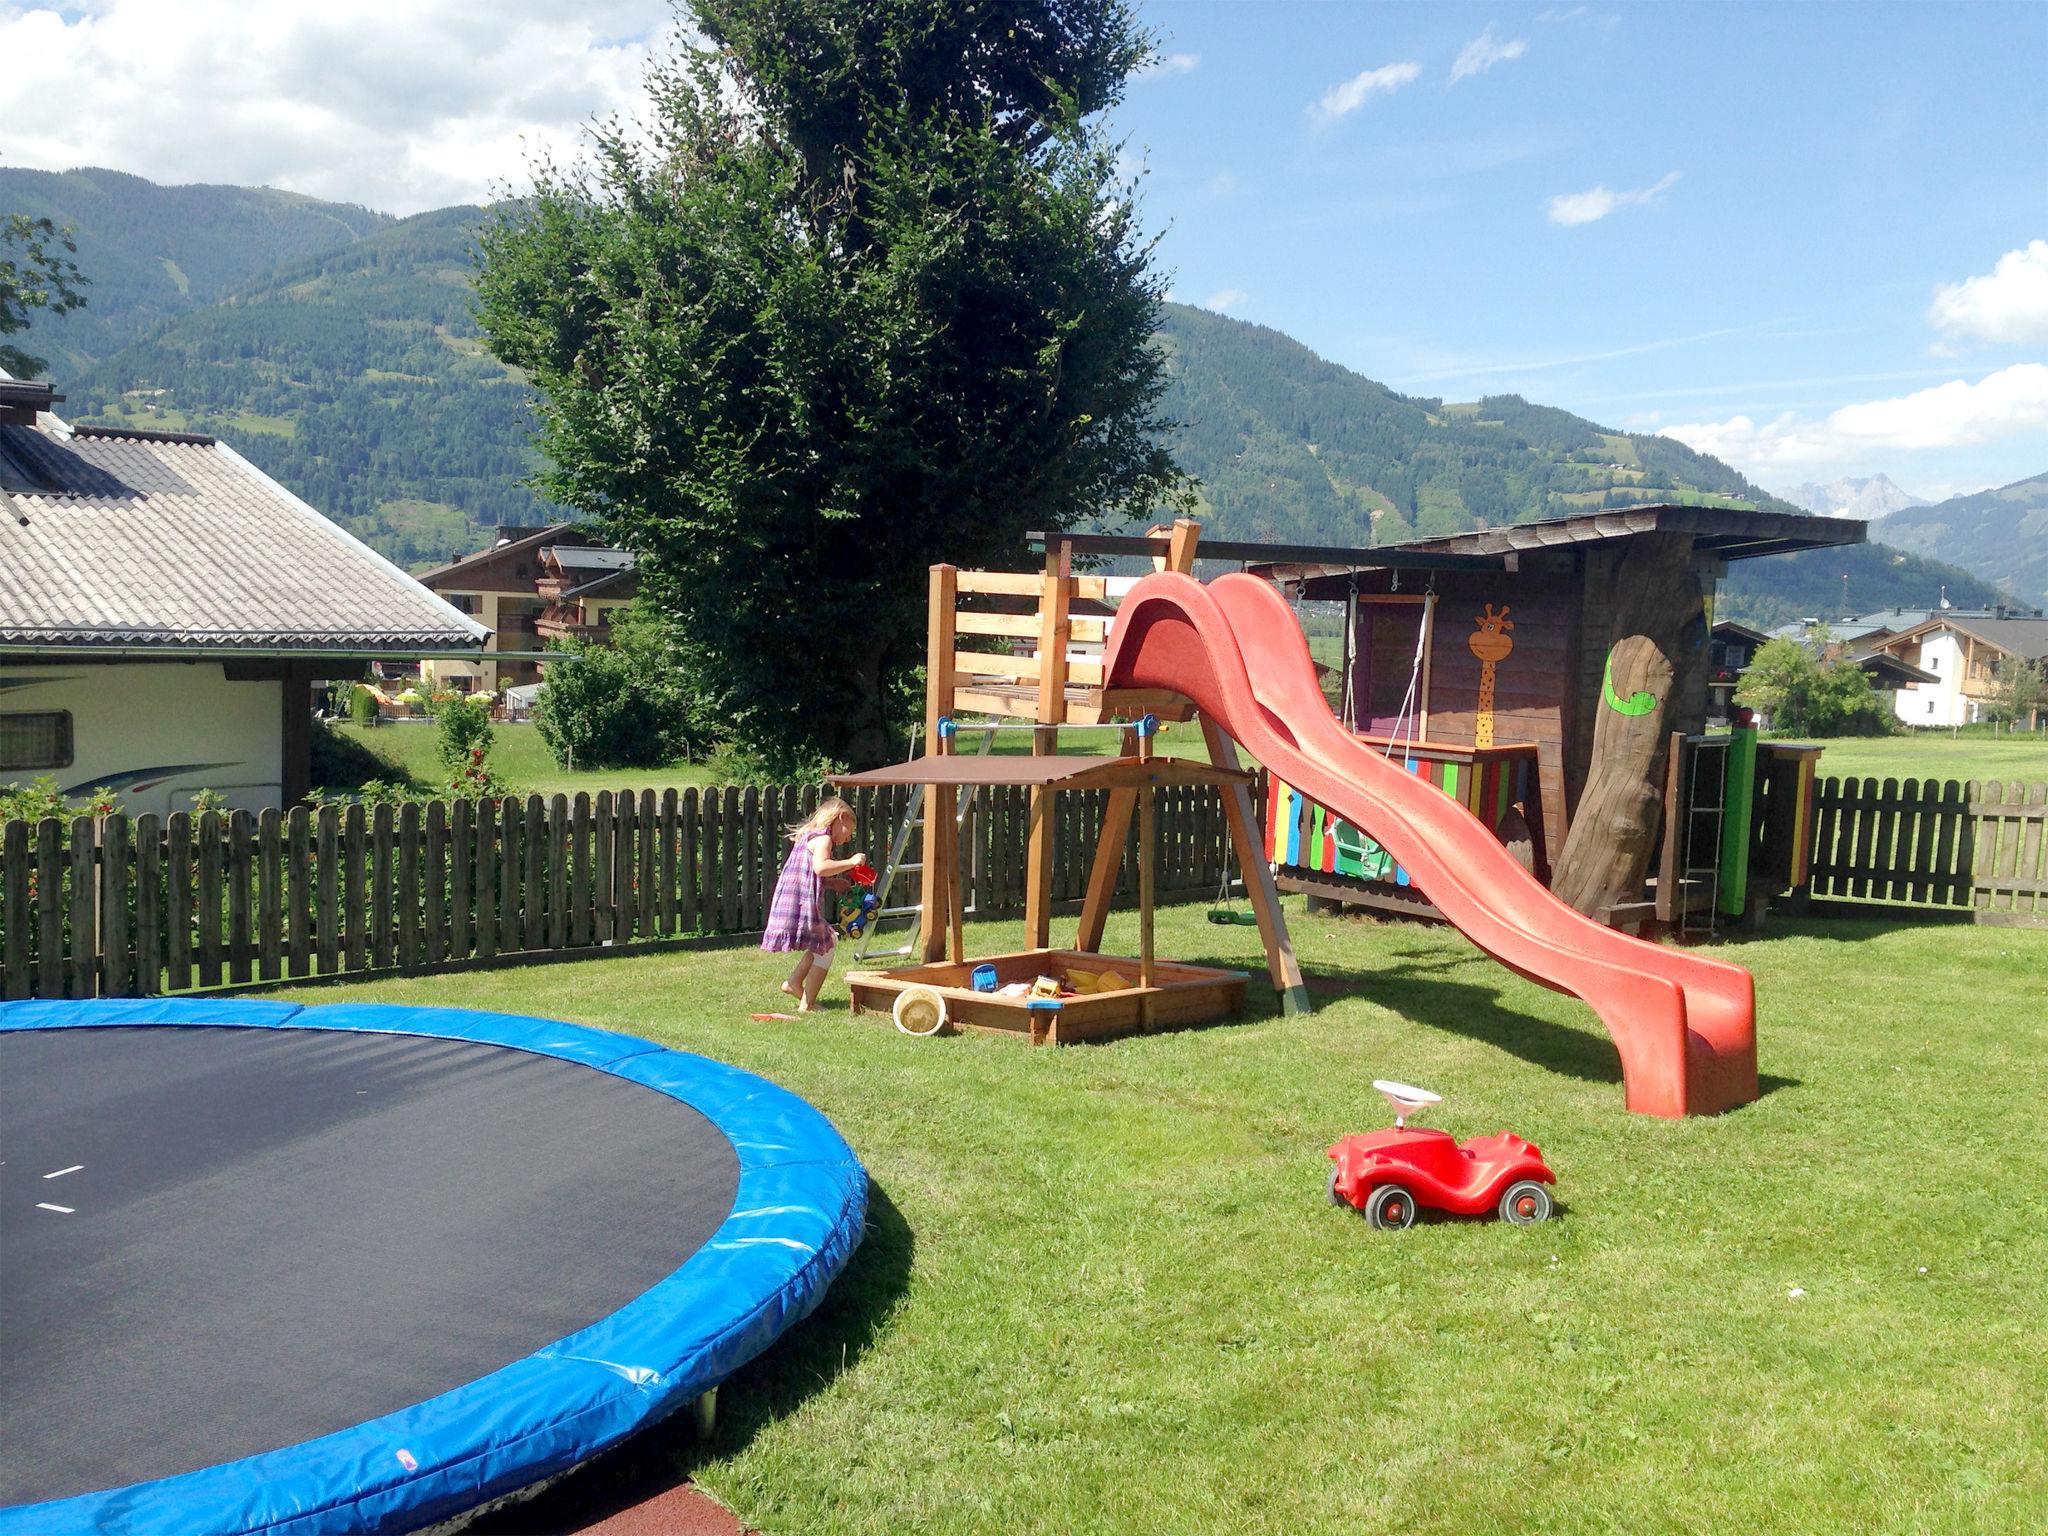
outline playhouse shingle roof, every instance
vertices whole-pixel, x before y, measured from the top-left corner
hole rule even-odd
[[[290,650],[350,656],[479,651],[488,632],[210,436],[68,425],[46,412],[30,424],[0,425],[0,645],[11,647],[232,652]]]

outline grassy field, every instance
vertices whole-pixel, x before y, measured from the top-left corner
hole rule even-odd
[[[594,792],[605,789],[660,790],[714,782],[704,764],[679,763],[657,769],[581,770],[572,772],[561,768],[531,722],[496,725],[493,764],[516,792],[523,794]],[[401,772],[433,786],[443,783],[446,777],[436,757],[437,732],[430,720],[382,724],[369,729],[347,723],[336,727],[339,733],[369,749]]]
[[[2033,783],[2048,782],[2048,734],[2019,737],[1928,732],[1885,737],[1826,740],[1818,771],[1822,776],[2019,781]]]
[[[725,1387],[711,1443],[659,1428],[491,1530],[553,1530],[688,1473],[764,1533],[1229,1533],[1789,1531],[2024,1532],[2048,1526],[2048,1228],[2038,1086],[2048,1068],[2048,932],[1813,921],[1725,950],[1757,974],[1766,1097],[1721,1119],[1670,1123],[1625,1115],[1612,1047],[1583,1007],[1505,973],[1447,930],[1300,914],[1292,915],[1318,1011],[1060,1052],[985,1036],[919,1041],[847,1014],[836,977],[822,1017],[767,1025],[745,1015],[773,1003],[777,961],[743,949],[332,987],[303,995],[544,1012],[656,1038],[760,1071],[809,1098],[848,1135],[874,1179],[868,1238],[817,1314]],[[1324,1202],[1327,1142],[1385,1122],[1373,1076],[1415,1080],[1448,1096],[1427,1121],[1466,1136],[1510,1126],[1540,1143],[1560,1175],[1560,1219],[1533,1230],[1451,1219],[1385,1235]],[[1164,954],[1256,967],[1258,936],[1180,907],[1159,918]],[[1016,927],[990,924],[971,936],[982,952],[1016,945]],[[1136,923],[1122,914],[1109,941],[1129,953]]]
[[[548,794],[609,789],[656,790],[723,782],[728,778],[706,763],[675,763],[658,769],[566,770],[559,765],[532,723],[508,723],[495,726],[494,765],[518,794]],[[339,733],[371,750],[399,772],[438,786],[446,778],[436,758],[436,733],[431,722],[423,719],[364,728],[349,723],[336,726]],[[1207,761],[1207,749],[1197,724],[1162,725],[1158,752]],[[1061,740],[1062,753],[1107,754],[1117,750],[1118,733],[1089,731],[1068,734]],[[1026,754],[1032,749],[1029,730],[999,731],[992,750],[1000,754]],[[960,750],[969,753],[980,750],[979,736],[962,736]]]

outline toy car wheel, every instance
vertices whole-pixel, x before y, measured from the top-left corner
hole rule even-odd
[[[1339,1191],[1340,1170],[1333,1168],[1328,1180],[1327,1187],[1329,1202],[1336,1206],[1344,1206],[1350,1204]]]
[[[1371,1226],[1379,1230],[1401,1230],[1413,1225],[1417,1209],[1415,1199],[1409,1191],[1397,1185],[1382,1185],[1374,1189],[1365,1207],[1365,1213]]]
[[[1542,1183],[1532,1180],[1521,1180],[1510,1185],[1501,1195],[1497,1208],[1501,1220],[1518,1225],[1529,1225],[1548,1219],[1552,1213],[1553,1203],[1550,1192]]]

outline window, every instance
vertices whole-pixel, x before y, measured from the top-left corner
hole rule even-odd
[[[1935,711],[1937,702],[1933,699],[1929,699],[1927,705],[1927,713],[1931,716]]]
[[[0,770],[43,770],[70,767],[73,761],[72,717],[67,710],[46,712],[0,714]]]

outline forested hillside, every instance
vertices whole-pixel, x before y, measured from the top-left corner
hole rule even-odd
[[[113,172],[0,172],[5,205],[76,223],[97,332],[63,331],[79,319],[39,320],[28,341],[61,356],[60,339],[128,342],[89,368],[54,370],[73,418],[216,431],[285,484],[402,563],[419,568],[476,548],[491,525],[561,516],[520,484],[531,468],[527,387],[486,352],[471,316],[470,236],[481,210],[452,208],[401,220],[257,188],[163,188]],[[1508,395],[1462,404],[1406,397],[1323,359],[1282,333],[1183,306],[1166,305],[1159,338],[1172,355],[1167,413],[1179,462],[1201,481],[1202,511],[1215,537],[1353,545],[1663,499],[1793,510],[1721,464],[1668,439],[1610,432],[1581,418]],[[1846,569],[1855,608],[1935,602],[1944,581],[1957,604],[1993,600],[1993,588],[1956,569],[1874,546],[1736,565],[1724,587],[1723,612],[1759,623],[1836,610]],[[2046,560],[2040,478],[2012,488],[1887,519],[1903,532],[1943,513],[1919,538],[1944,549],[1962,528],[1979,529],[1994,573]]]
[[[1896,512],[1873,526],[1872,534],[1909,551],[1941,554],[1980,577],[2003,584],[2024,603],[2048,605],[2048,474],[2042,474],[1996,489]]]
[[[1803,617],[1835,619],[1893,607],[1933,608],[1944,595],[1958,608],[1986,608],[2009,598],[1996,587],[1960,568],[1874,542],[1733,562],[1720,586],[1716,615],[1767,630]]]
[[[454,207],[416,216],[201,310],[182,315],[68,384],[68,413],[79,419],[217,432],[267,472],[397,561],[417,568],[476,548],[484,526],[541,521],[555,514],[520,483],[529,472],[529,394],[523,381],[487,354],[471,315],[469,242],[481,210]]]
[[[389,215],[272,189],[211,185],[165,187],[126,173],[88,167],[61,173],[0,168],[0,211],[48,218],[74,231],[77,263],[86,280],[87,307],[64,316],[36,315],[24,343],[30,351],[50,359],[52,377],[65,382],[174,315],[201,308],[281,267],[346,245],[394,222]]]
[[[1174,441],[1180,464],[1201,480],[1205,513],[1219,537],[1339,544],[1385,543],[1408,537],[1655,501],[1739,505],[1795,511],[1725,466],[1670,439],[1614,433],[1566,412],[1503,395],[1461,405],[1407,397],[1326,360],[1277,331],[1171,303],[1165,307],[1160,336],[1172,354],[1172,383],[1163,410],[1179,424]]]

